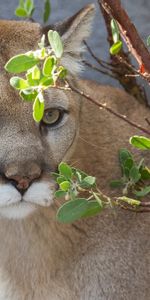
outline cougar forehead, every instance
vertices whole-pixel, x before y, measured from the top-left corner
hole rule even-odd
[[[2,64],[5,60],[5,62],[11,57],[19,53],[23,53],[30,50],[35,48],[36,47],[38,42],[41,37],[41,27],[39,24],[35,23],[21,22],[23,21],[17,22],[19,21],[0,20],[0,38],[1,42],[0,49],[0,56],[1,62]],[[1,64],[1,70],[4,66]]]

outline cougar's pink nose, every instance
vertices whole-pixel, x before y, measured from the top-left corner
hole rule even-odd
[[[32,181],[39,178],[41,174],[41,168],[35,163],[32,163],[28,164],[28,169],[27,166],[20,166],[13,164],[11,164],[6,168],[4,173],[8,180],[14,180],[16,184],[16,187],[20,190],[26,190],[29,186]]]

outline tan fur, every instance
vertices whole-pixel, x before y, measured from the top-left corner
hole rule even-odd
[[[36,206],[36,211],[25,218],[19,219],[6,218],[3,213],[6,203],[1,203],[2,194],[0,194],[0,224],[0,300],[148,300],[150,296],[150,241],[149,237],[150,219],[149,214],[135,214],[124,210],[114,211],[108,210],[93,218],[82,220],[70,225],[63,225],[56,222],[55,217],[59,203],[57,199],[48,207],[39,201],[40,206]],[[1,69],[0,82],[0,174],[5,174],[7,170],[10,177],[18,174],[24,178],[33,174],[32,163],[41,169],[41,176],[35,180],[37,184],[47,184],[51,193],[55,188],[50,172],[55,170],[59,162],[65,158],[73,165],[80,168],[97,177],[99,186],[106,194],[113,194],[109,187],[109,181],[120,175],[118,160],[118,149],[129,146],[128,140],[131,135],[142,133],[104,110],[100,110],[85,99],[81,99],[71,92],[49,91],[46,96],[46,107],[60,106],[69,109],[69,115],[65,117],[62,126],[52,130],[47,134],[44,129],[40,131],[38,125],[33,122],[30,104],[21,102],[17,93],[9,86],[8,75],[3,69],[3,65],[11,56],[37,47],[37,43],[41,35],[41,29],[39,25],[20,22],[6,21],[0,21],[0,65]],[[150,116],[149,109],[137,103],[137,101],[123,91],[107,86],[101,86],[94,82],[81,80],[73,82],[102,103],[106,103],[114,109],[145,126],[144,118]],[[8,184],[10,180],[2,177],[1,180],[0,189]],[[16,215],[21,209],[17,203],[14,208]],[[93,7],[90,11],[90,18]],[[89,11],[89,7],[84,10]],[[88,11],[86,16],[88,20]]]

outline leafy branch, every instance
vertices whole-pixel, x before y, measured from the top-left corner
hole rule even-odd
[[[19,2],[18,6],[15,11],[15,15],[19,17],[20,18],[24,18],[29,19],[33,21],[32,17],[35,10],[34,0],[19,0]],[[51,5],[50,0],[44,0],[44,4],[43,19],[43,20],[45,24],[48,20],[51,12]]]
[[[118,25],[119,29],[119,31],[129,50],[138,63],[139,67],[139,72],[142,78],[143,77],[146,81],[150,82],[150,54],[142,40],[139,35],[134,25],[131,21],[126,12],[122,6],[120,0],[98,0],[99,5],[100,5],[111,18],[115,20]]]
[[[91,176],[80,170],[72,167],[63,162],[58,165],[58,173],[52,173],[59,187],[59,188],[55,193],[55,198],[65,198],[65,203],[62,204],[58,210],[57,215],[57,221],[64,223],[68,223],[73,222],[81,218],[90,217],[100,213],[104,209],[118,206],[122,208],[137,212],[150,212],[150,201],[143,201],[143,197],[147,196],[150,192],[150,170],[144,163],[144,159],[137,163],[130,152],[126,149],[121,149],[119,152],[119,158],[122,175],[121,179],[113,180],[110,184],[112,188],[123,188],[121,196],[111,198],[108,196],[103,194],[101,190],[97,186],[95,177]],[[140,136],[134,136],[130,139],[130,143],[136,148],[144,150],[150,150],[150,139]]]
[[[143,197],[147,196],[150,192],[150,186],[145,183],[150,181],[150,169],[144,165],[144,161],[143,159],[137,164],[132,155],[127,149],[121,149],[119,152],[119,157],[122,174],[122,178],[117,180],[113,180],[110,184],[112,188],[119,188],[123,187],[122,196],[115,197],[111,198],[103,193],[97,186],[95,177],[91,176],[80,170],[72,167],[63,162],[58,167],[58,173],[52,173],[59,187],[59,188],[55,193],[55,198],[65,198],[65,203],[61,204],[57,212],[57,216],[56,217],[59,222],[66,223],[70,223],[82,218],[94,216],[100,213],[107,208],[112,208],[117,206],[125,209],[137,212],[150,212],[150,201],[143,201]],[[150,139],[143,137],[133,136],[130,141],[135,147],[144,149],[150,149]]]
[[[33,102],[33,117],[36,122],[40,122],[43,117],[44,111],[44,91],[51,87],[56,87],[59,79],[64,80],[67,74],[67,70],[60,64],[60,60],[63,53],[63,45],[60,38],[59,34],[55,31],[49,30],[48,35],[49,46],[45,48],[45,36],[44,34],[39,44],[39,49],[35,51],[30,51],[24,54],[20,54],[11,58],[6,64],[5,67],[6,70],[11,73],[18,73],[26,72],[25,78],[20,77],[16,76],[11,78],[10,81],[11,86],[18,90],[22,100],[29,102]]]
[[[52,173],[56,181],[59,186],[59,190],[55,191],[55,198],[65,198],[66,202],[61,205],[57,212],[57,216],[56,217],[59,222],[66,223],[70,223],[82,218],[90,217],[100,213],[103,209],[107,208],[111,208],[114,206],[122,206],[122,202],[134,208],[140,206],[141,201],[133,199],[126,197],[128,196],[119,197],[112,199],[101,192],[98,188],[96,184],[96,178],[88,175],[82,171],[78,169],[72,167],[63,162],[58,166],[58,173]]]

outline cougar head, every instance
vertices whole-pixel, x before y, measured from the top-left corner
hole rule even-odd
[[[73,80],[73,84],[76,84],[74,77],[81,69],[81,54],[84,50],[83,41],[90,34],[91,23],[94,13],[94,5],[88,5],[72,17],[62,22],[50,27],[42,28],[39,24],[33,23],[1,20],[0,23],[0,118],[0,216],[4,218],[23,218],[34,212],[39,206],[49,206],[53,203],[54,192],[56,188],[55,184],[50,173],[56,170],[58,165],[62,160],[66,160],[71,154],[75,146],[78,129],[80,110],[80,101],[72,92],[55,89],[49,89],[45,96],[46,99],[44,116],[40,124],[36,124],[32,117],[32,104],[21,101],[17,92],[9,85],[9,75],[5,72],[4,67],[5,63],[13,56],[37,48],[38,43],[44,31],[48,31],[51,28],[57,30],[62,37],[64,45],[64,55],[62,59],[62,64],[70,71],[70,80]]]

